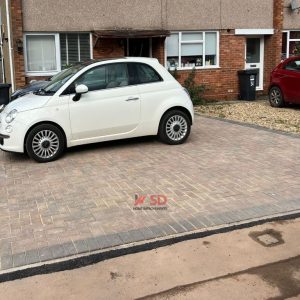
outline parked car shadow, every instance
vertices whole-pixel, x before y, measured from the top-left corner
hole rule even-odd
[[[1,158],[2,158],[6,161],[12,161],[18,163],[29,162],[30,160],[30,159],[26,154],[22,153],[10,152],[12,153],[6,152],[4,152]]]
[[[152,144],[156,142],[159,143],[156,136],[145,136],[147,137],[142,137],[127,139],[112,141],[102,142],[72,147],[67,149],[64,157],[66,158],[70,155],[82,154],[83,152],[87,152],[101,150],[116,149],[114,148],[136,147],[147,144]],[[19,153],[14,153],[4,152],[2,158],[7,162],[12,161],[15,163],[26,163],[33,162],[28,156],[27,154]]]
[[[296,104],[288,103],[282,108],[291,108],[296,110],[300,110],[300,104]]]
[[[102,142],[77,146],[66,149],[66,153],[77,153],[94,150],[107,149],[111,148],[130,147],[135,147],[143,144],[159,142],[156,136],[145,136],[147,137],[142,137],[126,139],[111,141]]]

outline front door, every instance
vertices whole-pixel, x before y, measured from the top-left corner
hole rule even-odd
[[[69,102],[70,117],[73,140],[83,140],[96,139],[108,136],[118,135],[122,135],[133,132],[139,124],[140,120],[140,97],[137,87],[129,84],[128,68],[126,63],[116,63],[112,64],[102,65],[89,70],[77,79],[75,80],[74,85],[85,84],[89,90],[86,94],[82,94],[81,99],[75,103],[72,99],[74,97],[71,95]]]
[[[264,65],[263,61],[264,57],[264,38],[262,37],[248,37],[246,41],[246,57],[245,59],[246,63],[245,68],[248,69],[258,69],[258,74],[257,78],[256,83],[257,90],[262,90],[263,88],[263,78],[264,72],[263,74]]]

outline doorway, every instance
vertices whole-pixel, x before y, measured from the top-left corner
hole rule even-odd
[[[152,39],[150,38],[129,38],[126,40],[125,55],[125,56],[136,57],[152,57]]]
[[[256,79],[256,89],[259,90],[263,90],[264,65],[264,37],[250,37],[246,39],[246,45],[245,62],[246,60],[245,68],[248,69],[258,69],[258,75]]]

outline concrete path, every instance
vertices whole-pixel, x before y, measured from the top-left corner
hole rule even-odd
[[[196,117],[191,136],[186,144],[174,147],[162,144],[152,138],[147,138],[81,147],[70,150],[61,160],[48,164],[36,164],[23,155],[0,153],[0,250],[1,263],[0,269],[4,272],[27,265],[80,254],[159,238],[163,239],[177,235],[198,230],[205,230],[241,221],[265,218],[272,215],[293,213],[300,209],[300,139],[290,136],[201,117]]]
[[[7,300],[36,299],[87,299],[91,300],[96,299],[200,299],[222,300],[287,299],[300,299],[300,234],[300,220],[273,223],[223,234],[216,235],[201,239],[179,243],[171,246],[109,260],[90,266],[74,270],[32,277],[0,284],[0,296]]]

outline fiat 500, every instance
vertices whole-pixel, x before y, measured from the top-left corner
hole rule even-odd
[[[156,59],[138,58],[122,58],[88,62],[76,65],[62,72],[42,88],[32,94],[25,95],[9,103],[0,114],[0,149],[5,151],[26,153],[37,162],[50,162],[60,157],[66,148],[79,145],[111,140],[130,138],[157,134],[161,141],[171,145],[184,143],[188,138],[194,118],[193,105],[187,92]]]

